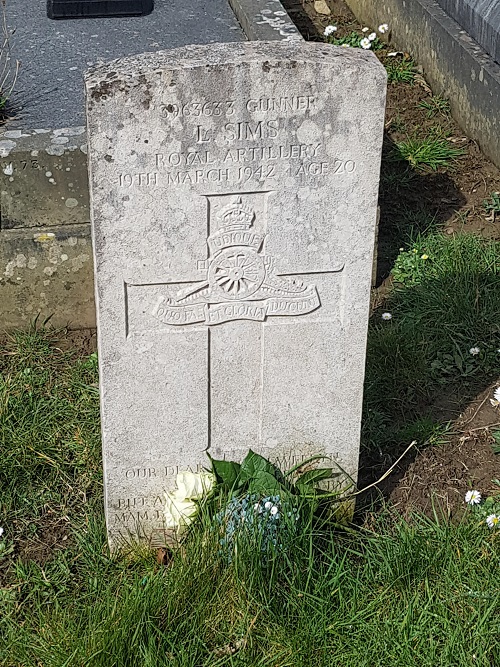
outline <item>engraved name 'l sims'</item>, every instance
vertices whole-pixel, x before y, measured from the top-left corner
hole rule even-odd
[[[253,122],[249,121],[233,122],[226,123],[223,127],[223,140],[227,142],[231,142],[239,140],[249,140],[272,139],[278,137],[279,121],[276,119],[272,120]],[[204,143],[210,142],[214,136],[214,131],[197,125],[197,143]]]

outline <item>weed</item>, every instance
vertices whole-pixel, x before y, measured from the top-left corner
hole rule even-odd
[[[486,198],[483,202],[483,206],[486,211],[491,213],[495,215],[500,213],[500,193],[494,191],[488,200]]]
[[[431,135],[421,139],[415,136],[410,137],[403,141],[396,142],[389,157],[395,161],[407,161],[415,170],[430,170],[434,171],[449,168],[452,161],[457,159],[464,154],[464,149],[458,148],[453,148],[447,140],[443,137]]]
[[[410,187],[415,176],[415,172],[409,167],[401,169],[400,165],[395,166],[387,163],[382,163],[381,179],[381,183],[384,189],[388,190],[397,191],[406,189]]]
[[[465,208],[465,209],[456,212],[453,222],[458,223],[462,225],[466,225],[470,218],[471,213],[470,209]]]
[[[440,115],[447,118],[450,116],[450,104],[448,100],[444,98],[437,96],[433,96],[421,101],[417,106],[427,112],[427,118],[432,118],[439,114]]]
[[[352,31],[341,37],[331,37],[327,40],[332,44],[336,46],[347,46],[351,47],[360,48],[362,39],[366,38],[364,35],[360,35],[357,31]],[[371,41],[371,49],[375,51],[379,50],[384,48],[384,44],[377,38]]]
[[[397,56],[385,59],[384,65],[386,69],[388,78],[388,83],[396,84],[399,83],[413,83],[415,78],[415,64],[413,60],[409,58]]]
[[[494,441],[492,444],[492,449],[495,454],[500,454],[500,432],[499,430],[495,430],[491,432]]]
[[[388,124],[387,128],[390,132],[394,132],[402,134],[406,133],[406,125],[401,117],[398,112],[398,114],[392,118]]]
[[[408,209],[403,206],[398,226],[400,234],[411,244],[416,235],[424,235],[436,230],[439,224],[437,214],[432,214],[426,209],[417,207]]]

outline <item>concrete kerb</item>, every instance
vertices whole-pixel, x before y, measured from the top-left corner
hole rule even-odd
[[[433,0],[413,0],[409,3],[398,0],[347,0],[348,4],[359,20],[372,28],[388,21],[391,29],[391,42],[399,49],[409,51],[423,68],[425,77],[431,85],[434,93],[449,99],[453,116],[467,135],[476,140],[484,154],[500,168],[500,66]]]
[[[35,317],[40,316],[42,320],[49,317],[53,325],[83,328],[95,326],[95,311],[93,293],[93,271],[90,226],[86,146],[86,133],[84,127],[54,129],[20,130],[6,130],[0,134],[0,328],[6,329],[27,327]]]
[[[268,41],[280,40],[278,41],[302,40],[303,38],[279,0],[228,0],[235,15],[249,40]]]

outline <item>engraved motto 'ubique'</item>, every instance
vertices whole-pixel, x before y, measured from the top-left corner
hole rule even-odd
[[[233,201],[217,213],[218,229],[208,237],[209,258],[198,262],[198,267],[206,272],[205,280],[193,284],[173,296],[160,296],[152,314],[164,324],[176,326],[203,323],[209,325],[240,319],[263,321],[269,316],[296,316],[312,312],[321,305],[316,286],[303,284],[300,280],[281,277],[276,273],[275,259],[262,253],[265,237],[253,229],[254,211],[243,203],[240,197],[235,197]]]

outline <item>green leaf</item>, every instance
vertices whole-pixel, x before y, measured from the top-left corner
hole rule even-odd
[[[248,486],[248,494],[255,494],[259,496],[276,495],[280,495],[281,499],[283,499],[283,495],[287,493],[280,483],[273,474],[262,470],[260,470],[251,479]]]
[[[289,476],[302,467],[306,466],[315,461],[322,460],[326,460],[326,459],[330,460],[330,457],[325,455],[315,455],[302,461],[294,466],[290,469],[286,471],[285,476]]]
[[[240,473],[241,465],[235,462],[223,460],[215,460],[208,454],[212,465],[212,469],[216,477],[218,482],[224,484],[230,488],[233,488],[237,481]]]
[[[496,430],[491,433],[491,434],[495,442],[492,446],[493,452],[496,454],[500,454],[500,431]]]
[[[264,472],[273,476],[276,480],[280,480],[282,478],[282,474],[280,470],[266,459],[260,455],[250,450],[241,465],[240,476],[240,482],[243,483],[257,478],[259,474]]]

